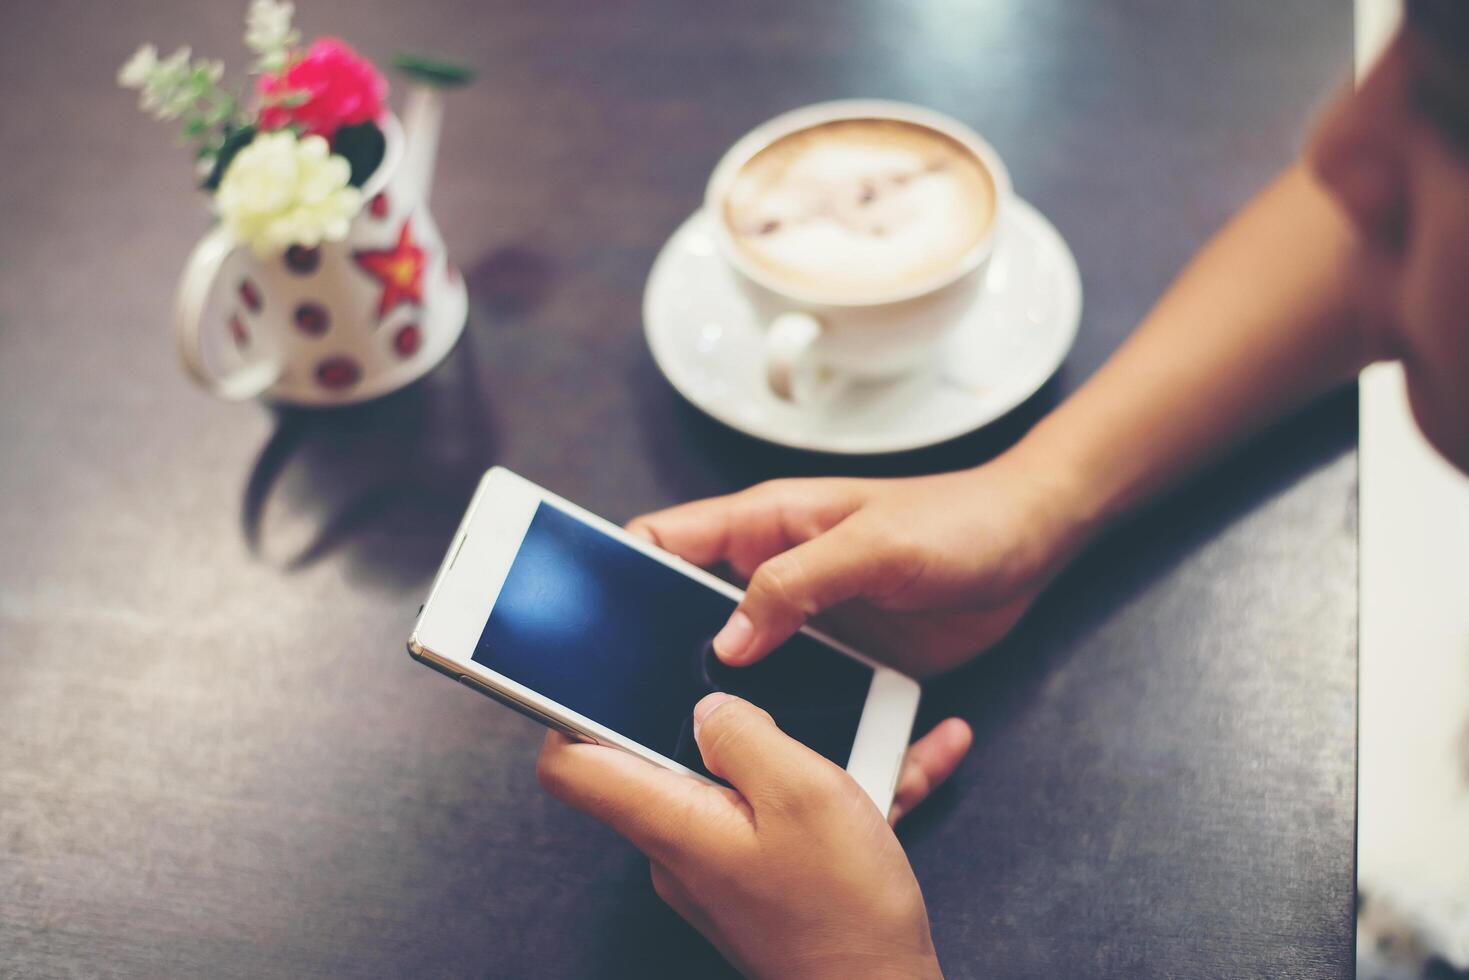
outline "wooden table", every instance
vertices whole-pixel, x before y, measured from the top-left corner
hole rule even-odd
[[[415,389],[358,409],[311,415],[216,403],[190,387],[174,363],[167,326],[174,278],[206,219],[183,153],[112,84],[117,65],[144,39],[242,62],[244,4],[61,2],[15,6],[0,33],[0,215],[0,974],[30,976],[694,976],[718,972],[716,956],[654,898],[643,861],[616,837],[541,795],[532,775],[538,728],[413,664],[402,652],[408,626],[479,472],[501,462],[612,518],[790,473],[913,473],[967,465],[996,452],[1102,363],[1193,249],[1299,147],[1304,124],[1349,69],[1349,9],[1331,0],[1223,4],[1205,0],[643,3],[300,3],[306,34],[338,32],[378,59],[406,46],[477,62],[478,86],[451,99],[433,208],[471,286],[471,328],[450,361]],[[924,718],[958,711],[976,727],[977,746],[949,788],[908,821],[902,835],[928,898],[937,945],[952,976],[1344,976],[1352,956],[1356,592],[1354,400],[1347,392],[1289,423],[1104,541],[1066,575],[1003,648],[930,691]],[[1007,156],[1019,191],[1055,221],[1080,259],[1087,299],[1079,343],[1056,381],[1017,415],[986,433],[913,456],[852,462],[775,450],[727,431],[682,403],[657,372],[641,339],[640,289],[659,244],[693,208],[719,151],[755,123],[797,103],[868,94],[927,103],[975,125]]]

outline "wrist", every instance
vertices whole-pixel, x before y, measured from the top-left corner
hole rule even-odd
[[[1029,509],[1027,524],[1031,529],[1032,561],[1046,578],[1060,570],[1088,544],[1112,519],[1114,511],[1104,475],[1091,472],[1082,456],[1042,429],[1044,421],[1009,450],[987,465],[1004,473],[1006,480],[1021,488]]]

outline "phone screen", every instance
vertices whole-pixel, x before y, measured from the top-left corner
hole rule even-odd
[[[472,660],[706,776],[692,732],[692,708],[701,697],[716,690],[736,694],[769,711],[782,730],[841,766],[846,768],[873,675],[873,669],[800,632],[761,662],[741,669],[724,666],[713,654],[711,642],[736,605],[733,600],[542,501],[537,508],[477,644]]]

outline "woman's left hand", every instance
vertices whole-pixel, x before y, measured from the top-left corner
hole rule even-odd
[[[847,772],[779,730],[766,711],[731,695],[711,694],[694,707],[695,735],[707,769],[732,784],[732,790],[667,770],[616,749],[570,741],[556,732],[548,733],[538,765],[538,777],[548,793],[617,830],[650,858],[653,889],[743,973],[757,977],[930,977],[941,976],[918,883],[888,822]],[[909,749],[889,820],[908,812],[953,771],[970,746],[971,733],[963,721],[949,718]]]

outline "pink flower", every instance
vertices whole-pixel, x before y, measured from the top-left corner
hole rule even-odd
[[[305,135],[317,134],[329,139],[339,127],[375,120],[381,115],[387,92],[386,80],[371,63],[342,41],[325,36],[315,41],[303,57],[290,64],[278,75],[262,74],[257,81],[257,92],[263,100],[259,121],[260,129],[272,130],[291,125],[299,126]],[[292,92],[304,93],[305,99],[299,105],[283,105],[278,102]]]

